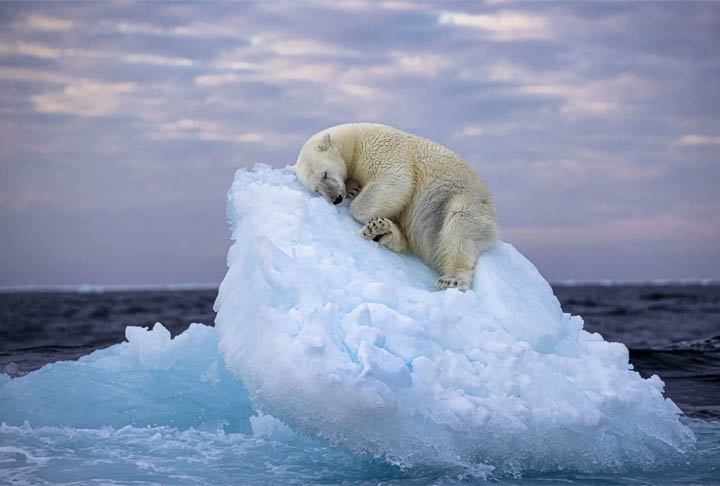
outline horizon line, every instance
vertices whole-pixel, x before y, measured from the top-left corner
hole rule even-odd
[[[98,293],[132,291],[140,292],[147,291],[177,291],[200,290],[217,290],[221,282],[189,283],[160,284],[65,284],[58,284],[40,285],[36,284],[0,285],[0,293],[47,292],[89,294]],[[605,279],[592,280],[570,279],[548,282],[551,287],[608,286],[633,286],[696,285],[705,286],[720,285],[720,280],[709,278],[684,278],[680,279],[621,280]]]

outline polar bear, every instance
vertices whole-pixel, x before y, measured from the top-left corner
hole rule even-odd
[[[475,264],[479,255],[495,243],[498,229],[493,203],[483,182],[471,167],[456,154],[442,145],[385,125],[366,123],[351,123],[331,127],[312,136],[303,146],[294,169],[299,181],[308,189],[319,193],[336,206],[346,199],[351,201],[349,210],[354,219],[363,224],[361,235],[397,252],[411,251],[439,272],[441,276],[436,284],[437,289],[456,288],[465,292],[471,286]]]

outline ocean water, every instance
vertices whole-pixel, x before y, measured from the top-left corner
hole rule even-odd
[[[720,285],[586,285],[553,287],[565,312],[584,316],[586,330],[628,345],[631,362],[644,378],[656,374],[665,382],[665,392],[684,412],[683,420],[697,437],[695,451],[674,465],[583,473],[570,470],[512,476],[496,475],[486,468],[399,468],[377,459],[356,456],[321,440],[297,434],[275,419],[254,412],[243,388],[219,362],[205,361],[216,341],[213,329],[202,326],[187,327],[194,322],[212,325],[215,315],[211,308],[218,292],[211,290],[72,292],[0,292],[0,373],[0,389],[22,381],[13,378],[29,377],[47,392],[27,391],[29,399],[21,411],[5,404],[0,396],[0,484],[483,484],[489,481],[500,484],[720,484]],[[151,373],[123,358],[130,348],[113,346],[126,340],[126,326],[150,327],[159,320],[173,336],[185,336],[171,362],[150,362]],[[113,396],[73,395],[72,383],[93,383],[99,390],[113,390]],[[132,400],[138,396],[154,398],[137,404]],[[105,373],[95,374],[99,362]],[[132,408],[131,419],[122,413]],[[23,390],[15,387],[14,397]]]

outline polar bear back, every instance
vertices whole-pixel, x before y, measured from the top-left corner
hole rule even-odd
[[[343,145],[345,149],[353,153],[351,165],[354,169],[348,176],[365,184],[383,169],[395,172],[406,167],[411,169],[417,189],[421,189],[427,185],[437,181],[447,181],[451,179],[464,186],[479,186],[483,192],[487,193],[485,186],[475,171],[458,155],[448,148],[434,141],[396,129],[386,125],[370,123],[352,123],[334,126],[330,130],[334,140]],[[311,138],[308,142],[317,144],[321,136],[329,131],[324,130]]]

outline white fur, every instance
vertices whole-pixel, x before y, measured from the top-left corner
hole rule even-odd
[[[493,205],[484,183],[468,164],[452,151],[434,142],[384,125],[363,123],[333,126],[311,137],[303,146],[294,169],[300,182],[309,189],[322,193],[330,202],[338,203],[338,198],[351,199],[350,214],[364,225],[361,234],[396,252],[410,250],[442,274],[436,285],[440,288],[456,287],[464,291],[470,287],[477,257],[493,245],[497,237],[497,223]]]

